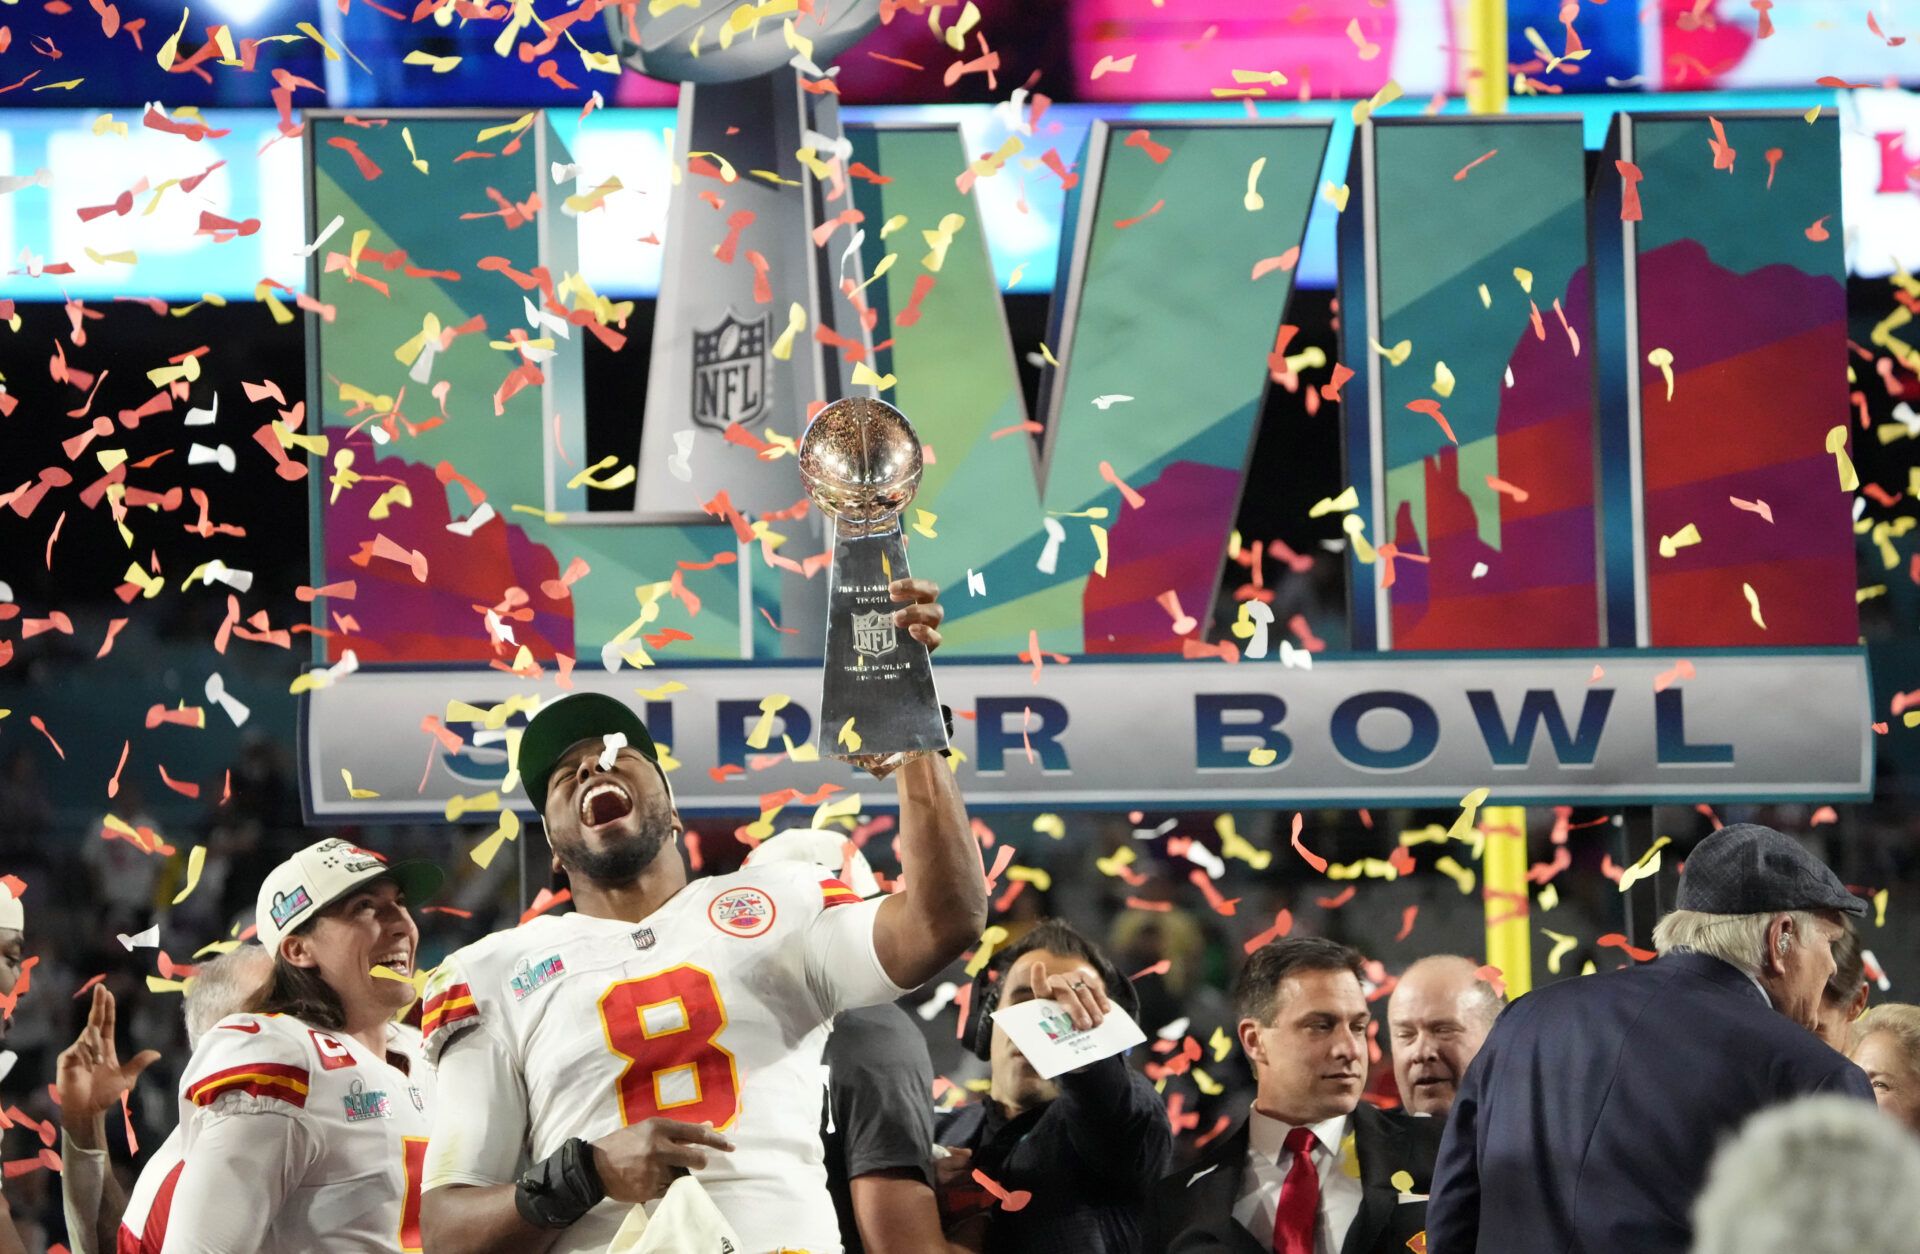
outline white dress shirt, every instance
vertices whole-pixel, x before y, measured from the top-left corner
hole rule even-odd
[[[1231,1216],[1267,1248],[1271,1247],[1282,1186],[1293,1164],[1293,1154],[1285,1149],[1285,1140],[1293,1126],[1251,1109],[1249,1116],[1249,1160]],[[1363,1186],[1357,1174],[1350,1174],[1341,1166],[1341,1149],[1350,1129],[1351,1115],[1341,1115],[1311,1126],[1316,1144],[1311,1156],[1319,1178],[1320,1202],[1316,1223],[1315,1254],[1338,1254],[1363,1200]]]

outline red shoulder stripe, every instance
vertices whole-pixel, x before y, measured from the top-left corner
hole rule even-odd
[[[190,1086],[186,1096],[197,1106],[204,1106],[222,1094],[230,1092],[243,1092],[258,1096],[275,1097],[297,1107],[304,1107],[309,1085],[309,1071],[305,1068],[283,1064],[261,1063],[237,1066],[213,1073]]]

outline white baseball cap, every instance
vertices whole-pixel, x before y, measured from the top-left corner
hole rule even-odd
[[[9,929],[17,931],[24,931],[24,908],[22,903],[5,884],[0,884],[0,930]]]
[[[838,831],[808,828],[784,830],[765,840],[752,850],[744,860],[747,866],[779,862],[809,862],[826,869],[839,878],[860,898],[867,899],[883,891],[862,852],[857,848],[848,849],[848,836]]]
[[[259,941],[269,954],[277,957],[282,940],[322,910],[361,885],[384,876],[396,879],[411,905],[417,908],[437,891],[445,876],[437,865],[423,861],[389,863],[385,857],[339,838],[329,838],[307,846],[274,868],[264,879],[257,898],[256,919]]]

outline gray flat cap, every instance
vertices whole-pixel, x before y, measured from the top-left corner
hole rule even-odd
[[[1848,891],[1842,880],[1791,837],[1762,825],[1744,823],[1723,827],[1699,844],[1685,863],[1678,890],[1676,908],[1712,914],[1745,914],[1798,910],[1836,910],[1856,916],[1865,916],[1868,903]]]

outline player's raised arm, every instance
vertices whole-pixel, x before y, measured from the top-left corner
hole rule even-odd
[[[930,755],[908,762],[895,773],[900,805],[900,849],[906,888],[884,901],[874,924],[875,953],[888,977],[897,985],[912,989],[934,976],[978,938],[987,920],[987,898],[983,867],[955,775],[942,757]],[[910,578],[893,581],[892,598],[909,603],[896,613],[895,622],[933,650],[939,646],[943,612],[937,601],[939,588],[931,581]]]

